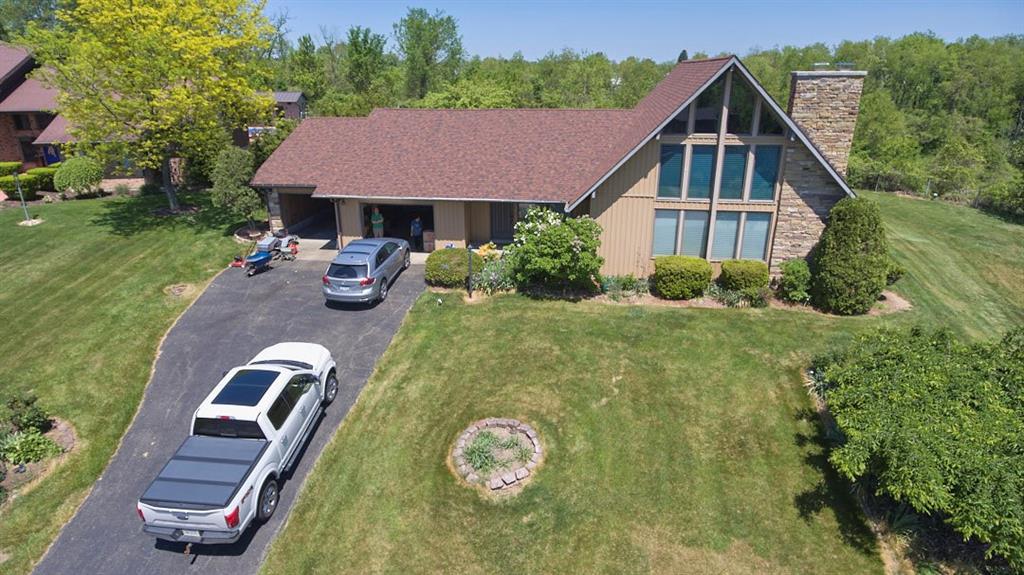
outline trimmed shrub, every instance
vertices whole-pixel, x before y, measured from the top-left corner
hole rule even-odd
[[[41,167],[37,168],[33,168],[27,171],[26,174],[37,176],[39,179],[39,185],[41,190],[50,191],[55,191],[53,180],[55,174],[59,168],[57,167]]]
[[[103,169],[99,162],[88,157],[82,156],[76,156],[62,162],[53,177],[53,183],[56,191],[77,194],[89,193],[97,187],[103,178]]]
[[[512,270],[512,276],[519,287],[569,288],[593,290],[597,287],[600,268],[604,259],[596,254],[600,243],[601,226],[588,216],[566,218],[554,211],[542,208],[532,208],[524,219],[516,224],[513,244],[505,250]]]
[[[18,172],[22,166],[21,162],[13,161],[15,162],[0,162],[0,176],[9,176],[14,174]]]
[[[778,286],[779,296],[785,301],[793,303],[806,303],[810,301],[811,275],[809,267],[806,261],[802,259],[792,259],[782,262],[780,267],[782,271]]]
[[[13,175],[0,176],[0,190],[3,190],[11,200],[18,200],[18,183],[20,183],[21,191],[26,201],[32,201],[38,199],[38,192],[40,188],[40,178],[35,175],[26,173],[18,175],[18,182],[16,183]]]
[[[13,464],[17,465],[39,461],[48,457],[58,455],[62,449],[51,439],[41,434],[37,429],[24,430],[9,435],[0,440],[0,458]]]
[[[769,282],[769,271],[766,263],[758,260],[724,260],[721,266],[721,273],[718,280],[722,287],[728,290],[742,291],[749,290],[753,293],[763,287],[767,286]]]
[[[433,251],[428,257],[426,262],[425,277],[426,283],[433,286],[453,288],[464,287],[469,274],[468,254],[469,250],[465,248],[447,248]],[[484,260],[477,254],[473,252],[472,257],[474,271],[483,269]]]
[[[831,209],[828,223],[815,252],[812,289],[812,297],[815,305],[827,311],[845,315],[866,313],[878,299],[885,286],[889,265],[888,245],[883,228],[879,209],[876,203],[865,198],[844,198]]]
[[[659,295],[667,299],[689,299],[701,296],[710,282],[713,274],[712,266],[708,261],[697,257],[673,255],[675,256],[663,256],[655,258],[654,288]]]

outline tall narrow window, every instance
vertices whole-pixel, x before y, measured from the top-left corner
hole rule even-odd
[[[740,212],[717,212],[714,230],[714,239],[709,260],[722,260],[734,258],[735,253],[736,243],[739,224]]]
[[[675,254],[677,232],[679,216],[681,212],[677,210],[655,210],[655,216],[652,252],[654,256],[671,255]]]
[[[688,120],[690,107],[688,106],[676,116],[670,121],[663,130],[664,134],[687,134]]]
[[[694,133],[717,133],[722,110],[724,91],[724,76],[722,76],[698,96],[694,107],[695,119]]]
[[[740,257],[742,259],[749,259],[764,260],[766,256],[766,249],[771,218],[771,214],[767,213],[753,212],[746,213],[742,238]]]
[[[784,127],[782,123],[769,108],[768,102],[762,102],[760,122],[758,131],[759,135],[782,135],[784,132]]]
[[[722,169],[719,198],[726,200],[742,200],[748,150],[748,146],[743,146],[726,146]]]
[[[681,198],[681,180],[683,168],[683,145],[661,145],[661,158],[658,190],[657,194],[659,198]]]
[[[688,210],[684,212],[684,219],[682,235],[682,254],[690,256],[705,257],[708,234],[709,212],[705,211],[694,211]]]
[[[781,145],[758,145],[755,150],[755,160],[750,192],[750,200],[774,200],[774,192],[777,179],[781,152]]]
[[[714,171],[716,151],[716,146],[701,145],[692,147],[689,183],[687,197],[693,199],[709,199],[714,178]]]
[[[727,133],[745,135],[752,132],[755,103],[754,91],[738,73],[734,73],[730,93],[728,108]]]

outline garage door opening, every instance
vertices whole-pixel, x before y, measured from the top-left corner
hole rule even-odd
[[[282,225],[291,232],[298,234],[305,238],[328,240],[336,240],[337,232],[334,205],[329,199],[314,198],[310,194],[282,193],[279,196]]]
[[[370,221],[373,207],[378,207],[384,219],[383,226],[383,236],[388,237],[401,238],[411,242],[413,251],[424,251],[424,246],[414,244],[411,237],[411,225],[414,218],[418,216],[421,221],[424,238],[430,239],[433,235],[434,225],[433,207],[429,205],[407,205],[377,204],[377,205],[362,205],[364,229],[364,237],[373,237]]]

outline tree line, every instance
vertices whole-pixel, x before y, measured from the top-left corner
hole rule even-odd
[[[84,0],[65,6],[65,17],[54,17],[56,0],[0,0],[0,38],[27,42],[48,67],[74,71],[79,78],[95,71],[96,82],[58,81],[61,91],[74,92],[61,102],[97,119],[96,142],[112,142],[114,134],[101,131],[110,98],[93,112],[84,102],[95,85],[121,90],[119,106],[133,86],[161,87],[169,76],[201,75],[180,91],[191,92],[168,104],[168,110],[212,109],[201,104],[208,94],[223,95],[222,89],[199,94],[194,88],[207,81],[246,90],[302,90],[314,115],[341,116],[367,115],[376,107],[505,108],[626,108],[634,106],[677,62],[631,57],[615,62],[602,53],[582,53],[567,49],[528,61],[520,52],[508,57],[480,57],[466,54],[456,18],[439,11],[412,8],[386,32],[354,25],[342,38],[326,31],[289,41],[287,16],[264,17],[260,2],[233,0],[227,4],[240,16],[226,15],[222,3],[194,0],[125,7],[112,0]],[[930,33],[915,33],[901,37],[751,50],[741,58],[779,104],[787,105],[790,71],[811,68],[815,62],[847,62],[868,72],[850,160],[849,180],[858,187],[951,197],[1022,218],[1024,212],[1024,34],[992,38],[971,37],[948,42]],[[196,14],[216,13],[221,20],[242,22],[245,33],[230,39],[232,72],[243,77],[225,79],[223,50],[180,70],[162,56],[189,46],[207,46],[211,40],[198,36],[168,50],[160,36],[161,26],[179,24],[185,4]],[[196,124],[174,126],[155,117],[138,117],[154,107],[151,89],[125,125],[131,129],[140,124],[159,126],[151,132],[164,137],[147,164],[156,164],[172,150],[196,157],[192,166],[209,171],[210,142],[225,142],[227,137],[193,134]],[[239,106],[217,101],[222,108],[258,115],[266,111],[238,93]],[[109,45],[103,31],[115,19],[121,26],[139,28]],[[162,57],[163,70],[136,56],[135,50]],[[208,114],[207,129],[223,132],[227,124]],[[144,10],[146,18],[115,18],[112,13]],[[77,57],[75,45],[94,48],[88,58]],[[111,78],[111,72],[131,80],[128,85]],[[172,142],[182,131],[181,139],[205,143]],[[56,27],[58,34],[40,33]],[[678,60],[690,57],[682,49]],[[135,144],[148,141],[135,135]]]

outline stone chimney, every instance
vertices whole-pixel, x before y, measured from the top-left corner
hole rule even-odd
[[[838,172],[845,178],[864,80],[867,72],[851,70],[848,64],[838,64],[838,70],[824,69],[829,65],[815,64],[813,71],[792,71],[790,100],[788,113],[805,132]]]

